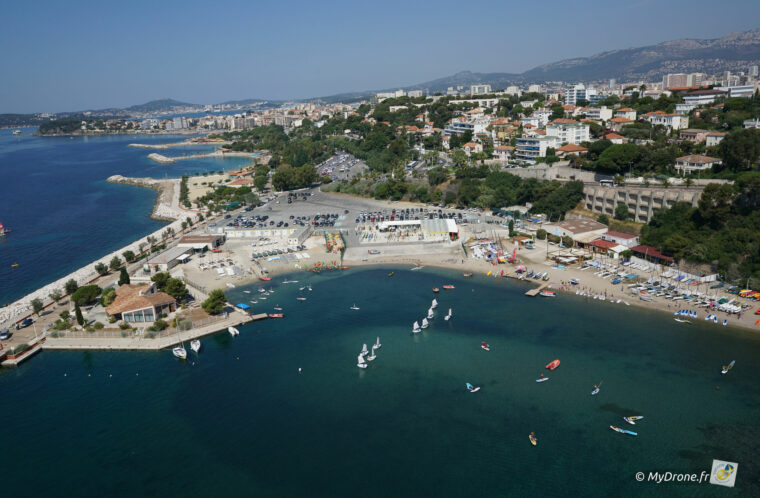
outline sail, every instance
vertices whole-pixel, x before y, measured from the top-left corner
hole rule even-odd
[[[414,330],[415,329],[419,328],[419,324],[416,320],[413,325]]]
[[[449,307],[448,314],[449,317],[452,316],[452,309],[450,308]]]
[[[368,349],[366,344],[367,343],[363,344],[362,353],[366,354],[368,351]]]
[[[365,362],[363,355],[359,354],[361,355],[358,355],[358,360],[357,358],[358,364],[364,364]]]
[[[380,345],[380,340],[378,336],[375,344],[376,347],[379,347]]]
[[[472,384],[468,383],[466,383],[466,385],[467,389],[471,390],[475,387]]]
[[[433,299],[432,304],[432,306],[437,306],[438,304],[437,300],[435,299]]]
[[[428,324],[428,320],[425,318],[423,318],[422,323],[423,326],[427,326]]]

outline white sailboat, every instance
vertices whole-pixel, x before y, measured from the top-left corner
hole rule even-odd
[[[185,360],[187,357],[187,353],[184,347],[180,346],[176,346],[172,351],[175,357]]]
[[[362,345],[364,346],[363,347],[361,353],[362,356],[367,356],[368,352],[367,344],[366,343]]]
[[[375,345],[373,347],[374,349],[378,349],[381,348],[382,345],[381,345],[379,337],[378,336]]]
[[[449,307],[448,314],[443,318],[447,321],[451,319],[452,315],[452,309],[450,308]]]
[[[354,310],[359,310],[360,308],[356,306],[355,302],[352,307],[349,309]]]
[[[438,304],[437,300],[434,298],[432,301],[431,305],[431,309],[433,309],[437,308]]]
[[[366,357],[367,361],[373,361],[376,357],[375,351],[376,349],[374,345],[373,345],[371,349],[371,353]]]
[[[420,326],[418,322],[416,320],[413,325],[413,329],[412,330],[413,333],[417,333],[421,331]]]
[[[429,323],[427,319],[428,318],[423,318],[421,327],[422,329],[426,329],[428,327]]]
[[[368,368],[364,358],[365,357],[361,354],[359,354],[357,360],[357,367],[364,369]]]
[[[232,337],[239,335],[239,330],[234,327],[230,326],[228,328],[228,332],[229,332]]]
[[[427,315],[427,319],[432,319],[434,315],[433,309],[431,308],[429,308]]]
[[[201,349],[201,344],[200,340],[196,339],[194,340],[192,340],[190,344],[191,349],[196,353],[199,353],[200,347]]]

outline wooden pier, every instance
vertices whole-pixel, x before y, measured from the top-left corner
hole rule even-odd
[[[256,321],[266,319],[270,318],[269,317],[267,313],[263,313],[261,314],[251,315],[251,319],[252,321]]]
[[[543,283],[538,287],[527,291],[525,294],[527,296],[533,297],[539,294],[539,293],[550,285],[550,281],[549,283],[548,281]]]

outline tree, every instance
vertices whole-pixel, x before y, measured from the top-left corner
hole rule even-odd
[[[110,287],[103,291],[102,296],[101,294],[100,302],[103,307],[106,307],[113,303],[116,297],[116,292],[114,288]]]
[[[126,267],[122,267],[120,271],[120,276],[118,281],[118,285],[122,285],[129,284],[130,282],[130,278],[127,271]]]
[[[751,168],[760,155],[760,131],[753,129],[742,129],[730,133],[719,143],[719,153],[725,167],[733,171],[737,171]]]
[[[122,263],[118,256],[114,256],[110,262],[109,265],[110,269],[115,271],[116,270],[120,267]]]
[[[65,321],[69,319],[70,315],[70,313],[68,310],[64,310],[60,313],[59,314],[60,318]]]
[[[727,221],[731,212],[731,208],[736,195],[732,184],[722,184],[710,183],[704,189],[698,203],[698,210],[700,217],[708,223],[714,228],[718,228]]]
[[[49,293],[49,297],[56,303],[62,298],[63,294],[60,289],[54,289]]]
[[[609,225],[609,219],[607,215],[603,213],[597,217],[597,221],[602,224],[607,225]]]
[[[135,255],[133,251],[129,250],[126,251],[122,253],[122,255],[127,262],[133,262],[135,259]]]
[[[165,272],[160,272],[151,277],[151,281],[155,283],[158,290],[163,291],[165,290],[167,284],[170,277],[169,273]]]
[[[547,236],[547,233],[545,229],[538,229],[536,232],[536,238],[540,240],[545,240]]]
[[[451,156],[453,163],[457,166],[463,166],[468,163],[468,158],[465,152],[461,149],[457,149],[452,152]]]
[[[37,298],[33,299],[32,299],[31,303],[33,311],[33,312],[39,316],[40,310],[41,312],[44,307],[44,305],[41,299]]]
[[[433,168],[428,171],[428,180],[430,185],[433,186],[438,185],[446,181],[448,177],[448,175],[445,169],[441,167],[436,167],[438,168]]]
[[[69,279],[64,285],[65,292],[70,295],[71,295],[78,289],[78,285],[76,281],[73,279]]]
[[[226,302],[226,297],[223,290],[216,289],[211,291],[208,298],[202,303],[202,308],[208,313],[213,315],[220,313],[224,309]]]
[[[179,301],[183,300],[187,295],[187,289],[183,281],[179,279],[175,278],[169,278],[166,284],[165,292],[173,297]]]
[[[91,303],[95,301],[98,295],[100,295],[102,289],[96,285],[87,285],[77,289],[71,296],[72,301],[79,305],[86,305]]]
[[[514,231],[514,220],[510,219],[508,225],[508,229],[509,237],[513,237],[515,232]]]
[[[75,302],[75,315],[77,323],[81,326],[85,323],[81,310],[78,303]]]
[[[103,276],[107,274],[109,270],[107,265],[101,262],[98,262],[94,267],[95,271],[101,276]]]
[[[614,218],[618,220],[627,220],[630,215],[629,210],[626,204],[622,202],[618,202],[614,212]]]

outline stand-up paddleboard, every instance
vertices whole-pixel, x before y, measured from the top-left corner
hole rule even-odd
[[[616,426],[610,425],[609,427],[613,430],[619,433],[626,434],[634,436],[637,436],[637,433],[629,430],[622,429]]]
[[[628,417],[623,417],[624,420],[628,423],[632,425],[635,425],[636,421],[645,418],[642,416],[630,416]]]
[[[536,382],[540,383],[546,381],[550,380],[549,379],[548,377],[542,377],[544,378],[540,378],[536,379]]]

